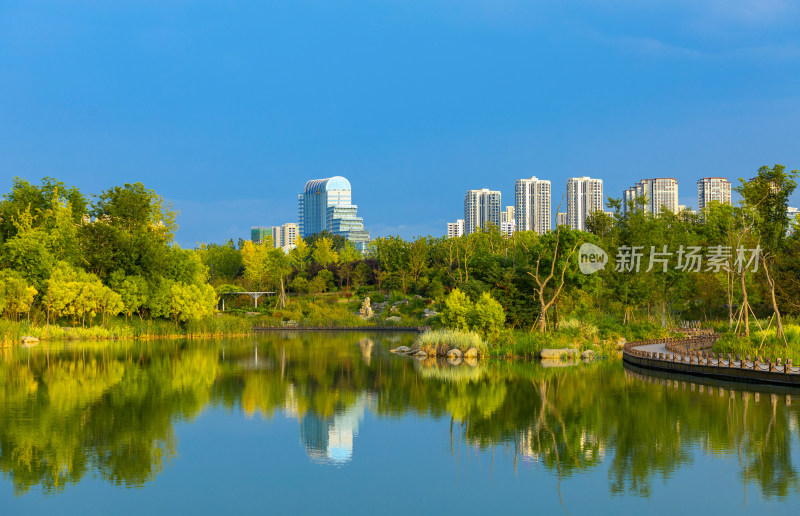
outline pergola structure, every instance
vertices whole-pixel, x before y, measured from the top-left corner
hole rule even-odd
[[[262,292],[234,291],[232,292],[224,292],[220,293],[221,302],[222,306],[223,313],[225,309],[224,295],[241,294],[249,295],[253,298],[254,302],[254,307],[257,308],[258,306],[258,299],[266,294],[267,296],[277,294],[273,291]]]

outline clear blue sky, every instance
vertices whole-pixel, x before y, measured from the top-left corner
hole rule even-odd
[[[621,190],[642,177],[671,176],[679,179],[681,203],[696,205],[696,178],[708,175],[749,178],[764,163],[800,168],[800,3],[789,0],[556,0],[539,2],[510,0],[240,1],[160,1],[0,0],[0,168],[6,192],[14,175],[36,181],[49,174],[92,193],[119,183],[139,181],[163,195],[180,211],[178,241],[184,246],[248,236],[250,226],[296,221],[296,198],[307,179],[343,175],[352,182],[354,200],[373,235],[444,234],[445,222],[462,216],[464,190],[486,187],[503,191],[504,204],[513,204],[513,180],[534,175],[553,181],[554,211],[569,176],[584,175],[605,179],[606,195],[620,196]]]

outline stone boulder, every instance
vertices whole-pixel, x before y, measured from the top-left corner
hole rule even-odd
[[[390,350],[390,352],[400,354],[406,354],[410,352],[411,350],[412,349],[407,346],[398,346],[400,347]]]
[[[590,359],[590,360],[595,358],[595,352],[592,350],[586,350],[581,353],[580,356],[583,359]]]
[[[543,359],[559,359],[563,356],[570,358],[574,357],[578,352],[577,350],[569,348],[551,349],[545,348],[540,351],[540,357]]]
[[[470,348],[465,352],[464,357],[468,359],[473,358],[477,358],[479,353],[477,349],[473,347],[471,348]]]
[[[459,360],[462,356],[462,352],[458,349],[452,349],[447,352],[447,355],[448,359],[453,359],[458,358]]]
[[[37,338],[32,336],[22,336],[21,341],[22,345],[32,345],[37,344],[41,341]]]

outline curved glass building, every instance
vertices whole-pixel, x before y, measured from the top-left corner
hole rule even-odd
[[[330,178],[310,180],[306,183],[303,193],[298,196],[298,212],[300,235],[304,238],[326,230],[331,233],[343,236],[355,244],[357,248],[364,251],[369,240],[369,232],[364,230],[363,219],[357,216],[357,206],[352,204],[351,189],[350,183],[345,177],[335,176]]]

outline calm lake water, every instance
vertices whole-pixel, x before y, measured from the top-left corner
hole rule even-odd
[[[618,359],[568,367],[545,367],[537,363],[472,363],[422,362],[389,354],[388,349],[413,342],[413,334],[302,334],[298,335],[261,335],[246,339],[55,345],[0,351],[0,514],[174,514],[297,513],[301,514],[492,513],[509,510],[542,513],[595,513],[756,512],[794,513],[800,501],[798,471],[800,392],[706,383],[627,369]]]

